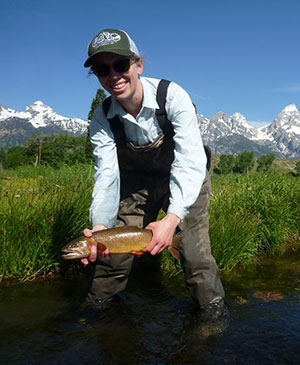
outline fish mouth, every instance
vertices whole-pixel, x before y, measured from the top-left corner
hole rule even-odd
[[[62,258],[66,259],[70,259],[79,258],[77,259],[83,258],[88,256],[87,254],[79,250],[73,249],[64,248],[61,250],[63,253]]]

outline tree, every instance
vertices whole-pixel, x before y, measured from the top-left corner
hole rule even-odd
[[[258,161],[257,171],[260,171],[265,172],[269,170],[270,170],[272,164],[275,159],[275,155],[273,154],[267,154],[269,155],[264,155],[259,158],[258,157],[257,163]]]
[[[97,91],[95,98],[93,98],[91,105],[91,107],[88,116],[89,121],[91,121],[95,110],[105,99],[106,97],[106,95],[103,89],[99,88]]]
[[[27,154],[27,150],[26,147],[22,146],[14,146],[7,150],[4,163],[4,168],[8,169],[9,168],[16,168],[14,167],[25,165],[30,163],[30,158]]]
[[[243,173],[247,173],[251,171],[254,166],[255,161],[254,158],[254,152],[246,151],[244,151],[236,157],[235,161],[235,165],[233,170],[234,172]]]
[[[88,120],[91,121],[95,110],[105,99],[106,97],[106,95],[103,89],[99,88],[97,91],[95,98],[93,98],[88,116]],[[93,155],[92,152],[92,146],[90,140],[90,126],[88,126],[88,133],[86,139],[85,153],[87,158],[90,159],[91,159]]]
[[[54,167],[58,167],[59,165],[64,164],[72,165],[80,163],[87,163],[88,161],[85,154],[85,147],[86,137],[76,137],[68,135],[64,135],[60,135],[42,136],[36,135],[30,138],[27,142],[27,152],[33,161],[38,161],[39,164],[44,165],[49,165]]]
[[[33,164],[36,165],[40,165],[41,163],[42,156],[43,140],[44,136],[40,134],[33,134],[26,142],[26,147],[27,155],[33,160]]]
[[[297,162],[295,167],[296,175],[299,176],[300,176],[300,160],[298,161]]]
[[[4,148],[1,147],[0,150],[0,168],[1,170],[4,166],[5,158],[6,154]]]
[[[215,172],[219,174],[227,174],[233,171],[235,160],[234,156],[232,155],[228,155],[224,154],[220,156],[219,164],[218,162],[217,168],[214,169]]]

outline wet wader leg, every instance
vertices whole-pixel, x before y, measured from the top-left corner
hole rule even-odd
[[[90,288],[87,299],[90,302],[95,303],[110,300],[117,294],[126,288],[127,283],[130,270],[133,260],[133,255],[129,254],[116,254],[114,255],[110,255],[106,257],[101,260],[96,261],[94,268],[94,272]]]
[[[127,284],[134,258],[133,254],[113,254],[106,257],[101,260],[97,260],[95,264],[94,274],[92,280],[90,290],[87,299],[90,302],[106,301],[125,289]],[[156,219],[157,213],[157,208],[155,209],[149,201],[149,192],[145,189],[135,190],[135,188],[140,187],[139,181],[134,176],[134,179],[126,179],[126,186],[121,193],[123,198],[120,202],[118,217],[115,226],[118,227],[128,225],[137,226],[141,228],[145,227],[150,222]],[[134,193],[128,194],[128,191],[135,191]]]
[[[222,303],[224,296],[224,290],[219,275],[217,266],[215,260],[211,254],[211,250],[209,234],[209,218],[208,214],[209,202],[209,198],[211,191],[211,184],[209,175],[207,171],[206,177],[203,183],[201,191],[195,203],[190,207],[190,211],[179,226],[182,231],[183,239],[181,247],[181,260],[185,276],[186,284],[189,290],[191,297],[203,307],[213,303]]]

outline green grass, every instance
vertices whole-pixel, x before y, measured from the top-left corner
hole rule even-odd
[[[30,279],[39,274],[44,274],[57,270],[61,261],[59,251],[63,244],[81,233],[82,229],[88,225],[88,211],[91,197],[93,168],[88,166],[79,166],[75,168],[64,167],[58,170],[44,167],[39,168],[27,167],[18,169],[14,171],[6,171],[1,173],[0,188],[1,192],[0,207],[0,260],[1,264],[0,271],[0,279],[7,278],[13,278]]]
[[[70,168],[66,166],[59,169],[54,169],[47,167],[25,167],[10,171],[0,171],[0,279],[17,278],[23,280],[27,280],[59,270],[64,265],[59,251],[65,243],[81,234],[83,228],[89,225],[88,212],[91,200],[94,170],[92,166],[83,165]],[[213,175],[212,180],[213,192],[210,203],[210,232],[212,251],[220,269],[228,271],[239,265],[245,265],[258,260],[263,253],[282,253],[288,247],[299,245],[300,235],[300,179],[287,174],[271,172],[269,173],[255,173],[247,175],[231,175],[221,176]],[[174,266],[174,261],[166,250],[161,256],[161,267],[172,275],[179,273]]]
[[[290,175],[277,172],[269,173],[255,173],[247,175],[234,174],[230,175],[214,175],[212,179],[213,193],[210,200],[210,235],[212,251],[220,269],[227,271],[231,270],[239,265],[245,265],[259,261],[263,254],[283,254],[287,248],[294,248],[300,244],[300,178],[296,178]],[[172,259],[164,251],[162,262],[163,266],[166,270],[173,271]]]
[[[300,180],[289,175],[271,172],[269,173],[256,173],[248,175],[241,175],[219,176],[213,180],[213,193],[210,203],[210,234],[213,253],[221,268],[231,269],[240,263],[245,264],[254,260],[259,259],[259,255],[264,252],[275,253],[283,253],[287,245],[299,243],[300,234],[299,229],[300,207]]]

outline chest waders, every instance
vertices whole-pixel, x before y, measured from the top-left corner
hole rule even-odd
[[[145,146],[138,147],[126,141],[126,137],[123,125],[118,116],[108,120],[114,135],[117,150],[121,181],[120,193],[121,195],[118,215],[116,226],[130,225],[144,227],[151,222],[156,220],[158,213],[161,208],[167,211],[170,195],[169,186],[170,170],[174,157],[175,144],[173,139],[174,133],[172,124],[167,118],[165,104],[168,86],[170,82],[166,80],[161,80],[158,87],[156,98],[159,108],[156,112],[156,116],[163,133],[155,141]],[[209,235],[208,212],[209,198],[211,191],[210,179],[207,171],[200,193],[196,201],[190,208],[189,213],[179,225],[179,231],[183,238],[180,250],[181,256],[181,262],[185,275],[185,279],[190,295],[202,308],[214,303],[219,303],[223,302],[224,292],[223,287],[219,277],[217,265],[211,253]],[[126,287],[134,256],[130,254],[114,254],[96,262],[94,275],[87,301],[102,303],[111,299]],[[103,110],[106,116],[112,102],[110,96],[103,103]],[[210,148],[205,148],[208,162],[207,166],[208,170],[210,166]]]

